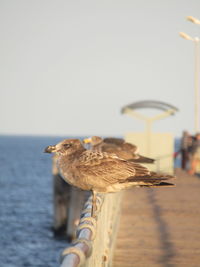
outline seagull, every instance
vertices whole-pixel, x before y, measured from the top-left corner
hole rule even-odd
[[[129,143],[125,142],[125,140],[120,138],[112,138],[114,137],[106,138],[102,139],[101,137],[97,136],[93,136],[85,139],[84,138],[83,143],[87,144],[90,143],[91,145],[91,149],[95,151],[103,152],[112,153],[116,154],[119,157],[123,159],[140,163],[152,163],[156,160],[138,154],[138,148],[136,145]]]
[[[166,182],[168,180],[175,177],[170,175],[160,174],[150,171],[145,167],[138,163],[128,161],[120,158],[116,154],[87,150],[85,149],[82,143],[79,139],[66,139],[55,145],[46,147],[44,152],[49,153],[56,153],[58,160],[57,162],[59,171],[63,179],[70,184],[83,190],[92,191],[92,217],[94,217],[94,213],[96,209],[96,193],[113,193],[135,186],[159,187],[164,186],[174,186],[174,184]]]

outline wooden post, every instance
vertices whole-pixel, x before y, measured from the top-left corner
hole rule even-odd
[[[54,233],[56,237],[64,237],[71,241],[75,236],[75,229],[79,222],[81,211],[85,200],[88,195],[88,193],[72,186],[63,180],[59,173],[56,163],[57,159],[55,155],[53,158],[53,165],[52,169],[53,175],[53,184],[54,206],[54,220],[53,227]]]
[[[89,193],[85,191],[83,191],[78,188],[71,186],[70,191],[70,206],[69,204],[67,215],[68,215],[67,224],[67,236],[69,240],[73,240],[75,238],[76,234],[76,229],[79,223],[80,219],[81,212],[85,201],[87,197],[88,195],[89,197]]]
[[[55,236],[60,237],[65,236],[66,238],[66,233],[67,215],[68,217],[67,212],[69,208],[70,198],[70,185],[63,180],[59,173],[56,163],[56,156],[54,156],[53,159],[53,164],[52,168],[53,176],[53,192],[54,212],[54,219],[53,228]]]

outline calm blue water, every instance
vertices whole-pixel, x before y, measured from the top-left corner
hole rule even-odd
[[[6,137],[0,136],[0,267],[38,267],[53,267],[58,266],[60,253],[67,244],[65,241],[61,241],[54,239],[53,234],[51,230],[53,214],[52,203],[52,186],[51,163],[51,156],[42,152],[47,145],[54,144],[64,138],[36,137]],[[178,146],[178,140],[175,145]]]
[[[52,210],[52,186],[51,163],[51,156],[43,153],[44,147],[50,144],[54,144],[64,138],[48,138],[26,137],[4,137],[0,136],[0,267],[23,267],[36,266],[45,267],[43,266],[53,267],[58,266],[59,258],[60,253],[67,243],[64,241],[55,240],[51,231],[53,211]]]

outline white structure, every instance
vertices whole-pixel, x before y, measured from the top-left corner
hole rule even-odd
[[[199,115],[200,109],[200,102],[199,95],[200,97],[199,88],[199,83],[200,85],[199,78],[200,67],[199,56],[200,55],[199,48],[200,41],[199,37],[194,37],[194,38],[183,32],[180,32],[179,35],[185,39],[188,40],[192,41],[194,44],[194,49],[195,69],[194,67],[195,72],[194,79],[195,77],[194,84],[195,94],[194,117],[194,127],[195,133],[198,133],[200,129],[200,113]],[[192,16],[187,16],[186,19],[191,22],[195,24],[200,25],[200,20]]]
[[[156,159],[156,164],[148,165],[151,170],[166,172],[170,173],[169,172],[173,173],[174,166],[173,165],[174,143],[174,139],[172,134],[168,133],[152,133],[152,123],[156,120],[164,118],[171,115],[174,115],[178,110],[177,108],[171,105],[162,102],[156,101],[141,101],[126,106],[122,108],[122,113],[127,114],[133,117],[143,120],[146,124],[146,130],[143,132],[133,133],[129,133],[125,134],[125,139],[129,142],[138,145],[140,153],[144,155],[144,156],[148,156]],[[161,113],[152,117],[146,116],[142,114],[135,111],[135,109],[140,109],[142,108],[155,108],[163,111]]]

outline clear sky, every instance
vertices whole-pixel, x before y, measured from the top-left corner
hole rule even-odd
[[[178,32],[184,31],[194,37],[200,35],[200,26],[195,25],[185,19],[189,14],[200,19],[200,1],[194,0],[84,0],[0,0],[0,119],[0,134],[74,135],[123,135],[126,131],[143,131],[143,123],[120,113],[120,108],[127,104],[142,100],[157,100],[167,102],[177,107],[181,110],[174,116],[155,123],[155,131],[170,132],[177,136],[185,129],[194,132],[194,44],[179,37]]]

